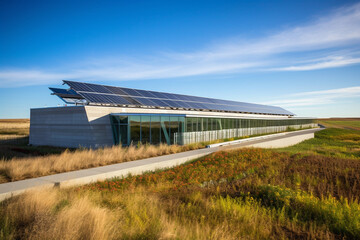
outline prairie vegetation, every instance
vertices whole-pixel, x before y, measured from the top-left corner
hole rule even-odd
[[[345,129],[360,130],[360,118],[332,118],[328,119],[319,119],[318,122],[328,128],[340,128]]]
[[[316,133],[316,138],[285,149],[276,150],[246,149],[218,152],[178,167],[120,179],[115,179],[75,188],[43,191],[21,195],[1,203],[0,214],[0,238],[17,239],[212,239],[360,239],[360,206],[359,202],[360,190],[360,132],[343,129],[327,129]]]
[[[29,135],[30,120],[28,119],[0,119],[0,135],[1,137],[6,136],[25,136]]]
[[[201,145],[182,146],[161,144],[160,146],[146,145],[141,145],[138,147],[132,146],[124,148],[117,146],[93,150],[94,149],[80,149],[71,151],[66,150],[60,154],[22,158],[14,158],[10,160],[0,160],[0,175],[2,175],[3,181],[14,181],[64,172],[118,163],[130,161],[174,153],[199,148]]]

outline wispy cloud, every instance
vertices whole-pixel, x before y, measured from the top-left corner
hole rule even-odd
[[[300,65],[276,68],[269,69],[269,71],[305,71],[321,69],[341,67],[349,65],[358,64],[360,63],[360,58],[348,58],[344,57],[340,56],[342,57],[334,57],[331,59],[325,61],[321,61],[310,64]]]
[[[319,91],[303,92],[284,96],[281,98],[272,101],[264,102],[263,104],[277,105],[283,107],[291,109],[307,106],[317,106],[327,104],[332,104],[337,102],[340,100],[348,99],[352,99],[360,97],[360,86],[356,86],[354,87],[342,88],[326,90]]]
[[[62,79],[85,79],[89,81],[101,79],[106,80],[121,80],[167,78],[215,74],[224,74],[237,73],[243,71],[305,71],[346,66],[360,63],[360,55],[358,51],[360,47],[360,3],[337,9],[325,16],[320,17],[300,26],[286,29],[258,39],[245,39],[229,41],[206,47],[199,51],[187,52],[175,52],[159,53],[149,58],[145,57],[131,58],[124,56],[109,58],[105,57],[100,60],[89,60],[80,66],[74,63],[73,67],[64,67],[50,70],[39,67],[38,69],[10,69],[0,68],[0,87],[9,86],[18,86],[55,83]]]

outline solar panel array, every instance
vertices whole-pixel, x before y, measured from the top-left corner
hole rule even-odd
[[[177,108],[201,110],[222,111],[248,113],[266,114],[285,115],[294,115],[294,114],[284,109],[279,107],[256,104],[209,98],[176,94],[152,91],[134,89],[94,84],[70,81],[64,80],[64,83],[68,85],[73,90],[84,98],[90,103],[99,104],[107,104],[117,106],[137,106],[154,107]]]

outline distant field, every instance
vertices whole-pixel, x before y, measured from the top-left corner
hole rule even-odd
[[[360,130],[360,118],[331,118],[329,119],[319,119],[318,122],[326,127],[331,128],[338,128],[349,129]]]
[[[6,138],[9,138],[11,135],[15,137],[16,135],[23,136],[29,135],[30,121],[29,119],[0,119],[0,140],[6,136]]]

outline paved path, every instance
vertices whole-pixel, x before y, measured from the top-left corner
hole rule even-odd
[[[234,145],[220,146],[183,152],[169,155],[121,163],[105,166],[57,174],[42,177],[23,180],[19,181],[0,184],[0,201],[13,196],[35,188],[39,188],[64,187],[87,184],[109,178],[125,176],[129,174],[135,175],[148,171],[153,171],[157,169],[172,167],[198,158],[220,150],[225,150],[246,147],[283,147],[295,144],[302,141],[313,137],[313,133],[322,129],[310,129],[300,131],[268,135],[263,138],[255,138],[238,141]]]

